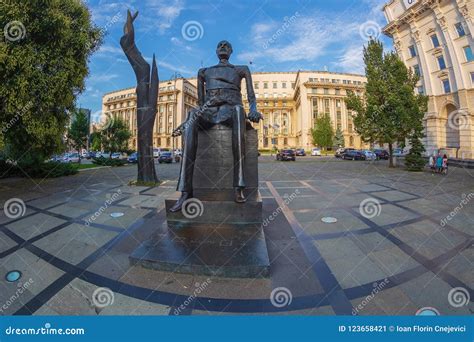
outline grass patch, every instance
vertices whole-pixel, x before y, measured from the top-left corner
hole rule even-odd
[[[129,186],[142,186],[155,187],[159,186],[162,182],[161,181],[155,182],[146,182],[134,180],[128,183]]]

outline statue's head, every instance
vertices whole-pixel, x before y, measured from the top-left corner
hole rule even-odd
[[[233,51],[232,46],[229,41],[224,40],[219,42],[216,49],[216,53],[220,60],[221,59],[229,59]]]

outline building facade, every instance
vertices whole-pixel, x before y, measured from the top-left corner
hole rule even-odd
[[[258,104],[258,110],[263,114],[264,120],[253,126],[258,130],[259,144],[259,149],[286,148],[290,147],[309,149],[313,147],[311,135],[311,130],[318,115],[325,113],[329,114],[335,132],[338,127],[343,134],[346,147],[362,148],[366,146],[355,132],[352,116],[352,112],[347,110],[344,99],[350,91],[361,95],[365,89],[366,78],[360,75],[313,71],[300,71],[296,72],[256,72],[252,74],[253,82]],[[181,148],[181,139],[171,137],[171,131],[185,120],[187,112],[197,105],[196,78],[186,79],[181,78],[160,83],[160,90],[158,104],[158,110],[154,132],[154,147]],[[130,144],[130,148],[136,148],[136,99],[134,87],[105,94],[103,98],[102,113],[106,116],[119,116],[129,123],[133,134]],[[247,92],[243,81],[242,86],[243,103],[248,112]]]
[[[383,9],[388,23],[383,32],[393,38],[396,51],[407,66],[420,76],[418,92],[426,94],[429,98],[428,110],[424,118],[425,136],[425,148],[430,155],[440,149],[447,151],[450,157],[474,159],[474,82],[474,0],[392,0],[385,5]]]

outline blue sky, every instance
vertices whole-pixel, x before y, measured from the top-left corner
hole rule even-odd
[[[90,74],[86,82],[86,91],[79,97],[78,105],[92,109],[94,121],[100,116],[102,94],[115,90],[135,86],[134,74],[119,45],[127,9],[138,10],[139,15],[135,22],[137,45],[148,60],[155,52],[158,64],[160,80],[171,79],[176,72],[185,77],[194,77],[201,66],[216,64],[215,47],[218,41],[225,39],[232,43],[234,52],[231,59],[232,64],[248,64],[253,72],[266,71],[327,70],[337,72],[363,73],[362,48],[370,36],[380,36],[388,50],[392,48],[392,41],[379,32],[386,23],[381,9],[386,0],[269,0],[265,1],[237,0],[87,0],[87,5],[91,10],[93,21],[107,33],[103,45],[90,60]]]

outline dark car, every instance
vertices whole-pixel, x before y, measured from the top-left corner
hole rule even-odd
[[[136,152],[132,153],[128,158],[128,162],[131,163],[137,163],[138,161],[138,153]]]
[[[160,164],[163,163],[172,163],[173,161],[173,156],[172,152],[164,151],[165,152],[161,152],[159,158],[158,156],[158,161]]]
[[[356,150],[348,150],[343,153],[342,158],[346,160],[364,160],[366,159],[365,155],[362,151]]]
[[[352,148],[338,148],[335,153],[335,157],[338,158],[342,158],[344,153],[349,150],[355,150]]]
[[[296,154],[294,150],[290,149],[283,149],[285,150],[280,150],[276,156],[276,160],[283,161],[288,160],[295,161],[296,159]]]
[[[376,156],[377,160],[378,159],[388,160],[390,155],[389,154],[386,150],[382,149],[375,149],[374,152]]]
[[[296,149],[295,153],[297,157],[298,156],[306,156],[306,153],[304,149],[300,148],[301,149]]]

